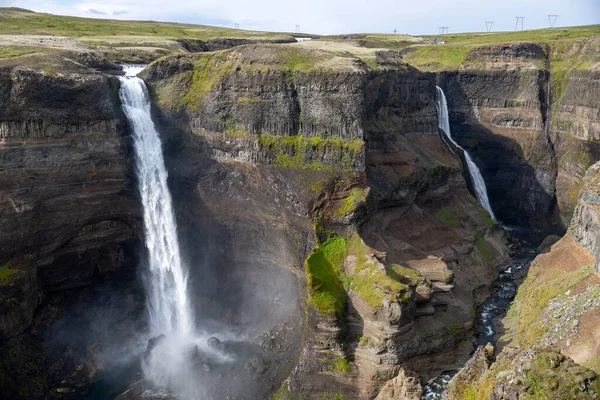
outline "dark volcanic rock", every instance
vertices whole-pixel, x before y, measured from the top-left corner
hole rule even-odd
[[[30,271],[30,288],[40,287],[44,290],[53,290],[89,284],[94,278],[128,274],[133,276],[139,243],[140,206],[134,195],[127,131],[120,109],[117,91],[119,86],[116,78],[110,78],[56,54],[45,58],[26,58],[26,65],[19,65],[23,60],[0,62],[0,222],[3,228],[0,232],[0,264],[13,263],[25,258],[34,266]],[[12,336],[28,324],[9,325],[1,328],[3,336]],[[28,306],[24,320],[30,320],[34,306]]]

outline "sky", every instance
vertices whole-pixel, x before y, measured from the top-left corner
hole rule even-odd
[[[449,26],[449,32],[470,32],[485,31],[485,21],[494,21],[493,31],[515,30],[515,16],[524,16],[524,29],[548,27],[548,14],[558,14],[557,26],[600,24],[600,0],[309,0],[297,1],[275,0],[66,0],[0,0],[0,6],[9,6],[25,8],[38,12],[97,18],[170,21],[232,27],[238,22],[241,29],[293,32],[298,24],[301,32],[320,34],[353,33],[390,33],[395,29],[400,33],[417,35],[438,33],[438,26]]]

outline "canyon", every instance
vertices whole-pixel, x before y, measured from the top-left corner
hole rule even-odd
[[[199,373],[187,379],[204,388],[203,398],[271,399],[420,399],[423,384],[442,373],[460,370],[450,384],[449,398],[523,398],[535,380],[549,393],[583,383],[580,398],[599,390],[597,294],[600,253],[599,163],[600,158],[599,61],[600,34],[565,40],[487,43],[469,47],[458,67],[437,60],[415,61],[420,47],[367,49],[351,38],[314,40],[295,44],[217,40],[219,50],[189,45],[151,63],[139,75],[148,89],[153,120],[161,139],[183,264],[188,268],[188,291],[196,321],[214,347],[236,359],[228,364],[197,358]],[[8,398],[147,398],[148,383],[141,383],[135,365],[150,347],[142,276],[148,262],[132,130],[119,99],[121,67],[113,61],[137,61],[138,54],[121,53],[118,60],[101,48],[83,48],[0,59],[0,350],[0,386]],[[491,294],[500,271],[513,263],[520,243],[516,229],[537,244],[548,235],[556,235],[534,261],[503,323],[505,327],[496,349],[480,348],[473,354],[478,309]],[[463,153],[438,128],[436,85],[446,94],[452,138],[474,158],[484,180],[497,223],[477,201]],[[556,335],[563,327],[551,317],[556,312],[571,315],[569,337]],[[524,385],[514,371],[528,371]],[[553,288],[541,294],[538,287]]]

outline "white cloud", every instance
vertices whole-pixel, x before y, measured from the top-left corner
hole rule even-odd
[[[232,26],[236,22],[243,29],[282,31],[293,31],[296,24],[300,25],[301,31],[315,33],[390,32],[395,29],[402,33],[421,34],[435,34],[438,26],[450,26],[450,32],[485,31],[484,21],[495,21],[494,30],[513,30],[516,15],[525,17],[525,28],[538,28],[548,26],[547,14],[560,14],[557,25],[564,26],[600,23],[600,3],[596,0],[572,0],[568,2],[561,0],[425,0],[419,3],[412,0],[305,0],[301,2],[293,2],[277,0],[205,0],[201,2],[188,0],[167,3],[163,0],[107,0],[100,2],[81,0],[8,0],[12,5],[31,9],[35,11],[79,16],[96,17],[103,13],[117,19],[133,19],[209,23]]]

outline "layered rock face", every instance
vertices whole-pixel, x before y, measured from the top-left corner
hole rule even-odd
[[[445,92],[448,102],[453,133],[460,144],[470,152],[486,180],[491,203],[499,218],[506,224],[526,226],[536,230],[565,230],[575,207],[585,170],[600,157],[597,139],[599,123],[597,105],[593,98],[600,78],[594,57],[597,52],[598,38],[591,38],[550,44],[518,43],[483,46],[472,50],[457,71],[440,72],[438,82]]]
[[[582,192],[571,223],[571,233],[576,242],[587,249],[596,259],[596,268],[600,274],[600,163],[597,163],[587,171],[584,179]]]
[[[344,395],[348,398],[372,398],[391,379],[379,398],[395,393],[418,393],[413,381],[404,382],[414,369],[421,378],[432,376],[469,352],[474,309],[485,297],[496,274],[495,266],[507,259],[502,234],[468,192],[458,160],[452,156],[437,133],[434,75],[421,73],[401,63],[395,53],[378,53],[375,67],[354,56],[290,46],[245,46],[228,51],[158,60],[143,73],[155,103],[155,114],[166,146],[178,217],[184,244],[194,259],[209,256],[208,265],[225,264],[219,275],[246,291],[251,286],[240,281],[245,276],[292,277],[292,286],[301,290],[286,292],[298,302],[292,308],[296,314],[305,306],[307,318],[288,321],[303,337],[303,347],[291,347],[288,353],[297,355],[292,363],[279,367],[289,377],[274,395],[282,399],[289,391],[303,398],[319,398]],[[274,318],[264,324],[282,323],[277,314],[282,306],[271,306],[266,299],[256,299],[255,308],[274,310]],[[277,289],[267,280],[257,279],[252,291],[272,293]],[[236,297],[213,286],[213,290],[225,304]]]
[[[0,337],[5,338],[15,335],[28,326],[44,292],[90,284],[96,278],[132,275],[139,241],[140,206],[133,194],[130,155],[119,105],[116,80],[82,64],[82,57],[72,59],[58,55],[42,57],[30,57],[0,62],[0,178],[0,222],[3,228],[0,233],[0,262],[3,273],[1,292],[2,302]]]

